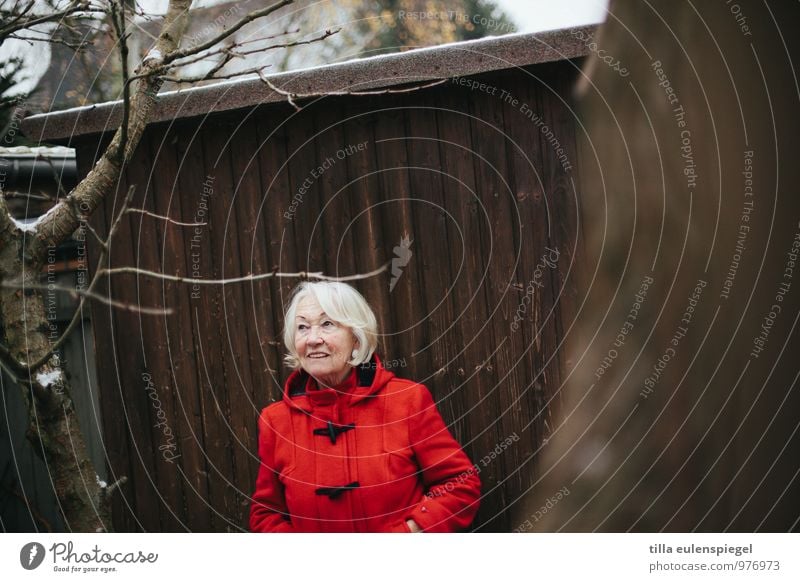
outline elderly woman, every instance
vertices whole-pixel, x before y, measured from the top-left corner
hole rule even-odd
[[[288,353],[285,360],[294,370],[285,384],[282,400],[263,409],[259,419],[259,454],[261,461],[250,513],[250,530],[261,532],[450,532],[465,529],[477,513],[481,484],[471,462],[449,432],[426,386],[399,378],[385,369],[374,352],[377,344],[377,318],[363,297],[351,286],[341,283],[301,283],[295,290],[285,316],[284,340]]]

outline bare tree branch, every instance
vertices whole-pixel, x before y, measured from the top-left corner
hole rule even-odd
[[[111,240],[117,232],[122,219],[130,211],[129,207],[135,192],[135,186],[130,186],[119,211],[112,224],[107,238],[103,240],[95,230],[90,226],[87,217],[82,217],[84,221],[83,226],[89,228],[100,244],[101,250],[94,276],[87,289],[87,294],[82,296],[69,324],[57,341],[53,343],[48,351],[32,363],[23,366],[28,371],[34,371],[46,363],[50,358],[63,344],[81,319],[81,315],[87,298],[95,299],[94,290],[100,278],[100,273],[107,260]]]
[[[149,122],[151,111],[157,99],[157,94],[163,81],[155,76],[150,76],[148,71],[158,71],[163,64],[163,56],[176,50],[186,25],[191,0],[171,0],[158,41],[137,70],[137,74],[145,73],[143,81],[137,85],[130,104],[131,117],[124,130],[119,128],[99,161],[64,201],[42,218],[35,231],[35,236],[27,250],[31,262],[42,261],[48,247],[56,246],[74,232],[80,224],[80,214],[89,215],[98,207],[108,192],[112,191],[121,174],[122,166],[129,159],[140,140],[145,128]],[[81,212],[75,212],[77,207]]]
[[[169,315],[173,313],[172,308],[155,308],[143,307],[118,301],[98,294],[83,290],[57,284],[23,284],[13,281],[0,283],[0,287],[10,289],[41,290],[60,291],[72,296],[85,297],[124,311],[139,313],[147,315]],[[107,273],[108,269],[101,272]]]
[[[443,79],[420,85],[398,89],[368,90],[362,91],[332,91],[321,93],[296,93],[284,90],[276,86],[263,74],[259,73],[260,79],[272,90],[281,95],[287,97],[287,101],[299,112],[303,108],[296,104],[295,99],[299,99],[316,98],[330,96],[361,96],[376,95],[396,93],[406,93],[421,90],[443,84],[450,81],[447,79]]]
[[[82,41],[75,43],[68,40],[50,35],[46,35],[38,38],[27,36],[22,36],[16,33],[14,33],[7,36],[7,38],[27,42],[32,46],[36,43],[45,43],[61,45],[75,51],[80,51],[93,44],[91,41]],[[36,31],[28,31],[35,33]]]
[[[127,209],[127,213],[138,213],[171,223],[178,226],[187,226],[194,227],[205,226],[208,224],[204,222],[196,223],[190,223],[177,221],[168,217],[159,215],[142,209],[131,208]]]
[[[213,47],[226,39],[245,25],[253,21],[273,13],[283,7],[293,3],[293,0],[281,0],[273,5],[254,11],[243,17],[229,28],[224,30],[216,36],[205,42],[192,47],[174,50],[164,56],[164,62],[169,63],[177,59],[198,53]]]
[[[253,74],[259,74],[263,68],[269,67],[268,65],[251,68],[240,71],[219,75],[212,74],[222,68],[227,61],[215,67],[206,74],[190,77],[162,76],[162,80],[180,84],[192,84],[204,81],[213,80],[223,80],[235,78]]]
[[[246,50],[239,50],[233,51],[230,46],[220,48],[186,58],[186,60],[174,61],[170,64],[168,68],[175,67],[181,67],[201,61],[207,58],[228,52],[233,52],[237,57],[260,53],[281,48],[287,48],[314,43],[324,40],[329,37],[340,32],[340,28],[335,30],[327,30],[320,35],[310,39],[275,44],[263,47]],[[289,33],[285,32],[280,35],[275,35],[258,39],[254,39],[238,42],[236,44],[237,49],[247,44],[276,37]]]
[[[32,0],[20,13],[16,13],[16,17],[4,22],[0,27],[0,39],[8,38],[19,30],[26,30],[38,25],[50,22],[62,23],[64,19],[69,17],[78,18],[91,18],[93,14],[97,14],[106,12],[104,8],[92,6],[88,0],[72,0],[67,8],[59,11],[49,12],[45,14],[27,14],[35,4]],[[7,13],[14,14],[13,9]]]
[[[128,126],[130,115],[130,84],[128,66],[128,55],[127,36],[125,30],[125,5],[124,0],[120,0],[118,5],[117,0],[110,0],[109,4],[110,8],[112,25],[116,33],[119,45],[123,83],[123,116],[120,128],[120,145],[117,153],[120,164],[123,160],[128,140]]]
[[[276,270],[269,273],[225,279],[205,279],[189,278],[165,274],[133,267],[121,267],[103,270],[103,273],[108,275],[123,274],[133,274],[168,281],[197,285],[222,285],[246,282],[252,282],[272,278],[291,278],[312,279],[337,282],[343,282],[370,278],[387,270],[391,263],[390,261],[370,272],[340,277],[328,276],[320,272],[307,272],[303,271],[290,273],[280,272]]]

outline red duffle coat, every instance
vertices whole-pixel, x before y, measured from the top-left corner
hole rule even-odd
[[[343,384],[334,388],[318,388],[313,378],[301,370],[295,371],[287,381],[282,400],[263,409],[259,419],[259,454],[261,461],[250,513],[250,529],[256,532],[409,532],[406,519],[412,519],[426,532],[449,532],[462,530],[470,524],[477,512],[480,495],[480,482],[473,465],[448,430],[427,388],[420,384],[399,378],[383,367],[376,355],[370,363],[355,368]]]

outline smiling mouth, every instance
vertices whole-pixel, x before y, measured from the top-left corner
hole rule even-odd
[[[315,354],[311,354],[307,356],[307,358],[314,359],[321,359],[329,356],[328,355],[328,354],[317,353]]]

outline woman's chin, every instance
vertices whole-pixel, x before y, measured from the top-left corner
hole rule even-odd
[[[319,362],[311,362],[304,369],[319,382],[326,385],[330,385],[338,383],[338,379],[344,375],[345,371],[340,369],[337,369],[327,363]]]

